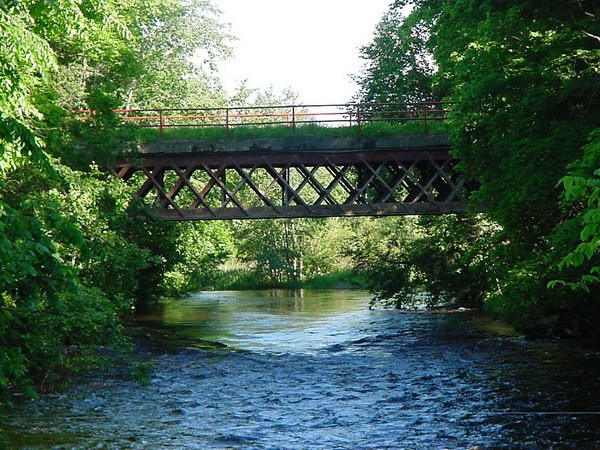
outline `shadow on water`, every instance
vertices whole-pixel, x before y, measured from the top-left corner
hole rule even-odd
[[[472,312],[424,312],[368,311],[368,294],[354,291],[262,291],[258,292],[201,292],[181,300],[167,300],[137,315],[130,329],[149,343],[138,351],[155,362],[151,385],[143,387],[115,376],[34,401],[20,401],[10,415],[8,428],[14,448],[205,448],[213,449],[395,448],[600,448],[600,349],[584,343],[556,341],[527,341],[502,324]]]

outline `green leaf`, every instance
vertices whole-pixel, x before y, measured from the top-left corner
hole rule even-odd
[[[547,287],[550,289],[554,288],[557,286],[566,286],[566,282],[562,280],[553,280],[549,282],[548,281]]]
[[[590,223],[584,227],[580,234],[580,237],[582,241],[588,241],[590,238],[599,234],[600,229],[597,225],[593,223]]]

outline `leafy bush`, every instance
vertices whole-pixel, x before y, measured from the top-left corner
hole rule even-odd
[[[560,280],[551,282],[550,287],[560,284],[589,292],[591,286],[598,286],[600,282],[600,168],[600,129],[596,129],[591,135],[582,160],[572,165],[570,174],[561,180],[565,193],[564,205],[570,209],[571,223],[575,222],[579,232],[579,241],[562,260],[559,265],[561,269],[580,269],[579,279],[572,281]]]
[[[51,389],[55,383],[63,383],[66,375],[104,365],[120,352],[129,350],[128,341],[123,335],[118,313],[123,305],[116,305],[99,291],[82,287],[72,292],[61,295],[57,302],[50,304],[43,298],[31,299],[35,304],[19,308],[5,308],[0,313],[0,400],[5,400],[8,388],[15,384],[33,395],[33,388],[44,390]],[[102,350],[111,349],[109,354]]]
[[[408,306],[425,301],[430,306],[452,303],[463,306],[481,307],[485,298],[493,287],[494,274],[489,260],[497,227],[480,217],[454,216],[388,219],[365,222],[363,231],[356,235],[363,236],[349,251],[354,261],[354,269],[366,272],[368,288],[376,294],[375,303],[391,303],[397,307]]]

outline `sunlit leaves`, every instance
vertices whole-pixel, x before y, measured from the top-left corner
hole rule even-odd
[[[207,79],[210,63],[228,52],[226,33],[208,0],[165,1],[25,0],[0,3],[0,268],[0,397],[12,383],[25,387],[38,370],[48,372],[73,364],[73,356],[65,354],[65,345],[78,345],[87,362],[94,360],[85,352],[97,345],[119,341],[118,315],[130,312],[132,297],[161,289],[161,276],[170,269],[179,270],[185,276],[215,267],[228,249],[227,240],[216,227],[210,230],[195,227],[178,242],[176,225],[154,221],[145,209],[130,205],[131,195],[126,185],[89,166],[95,160],[106,168],[131,136],[110,118],[109,110],[137,102],[163,106],[191,98],[208,99],[211,81]],[[67,109],[91,107],[107,114],[75,138],[80,142],[87,140],[85,150],[71,144],[62,121]],[[204,51],[206,74],[188,60],[199,49]],[[61,164],[71,164],[85,171],[78,171]],[[61,163],[49,158],[48,154],[61,158]]]
[[[219,13],[207,0],[197,0],[189,1],[171,0],[166,2],[162,1],[143,1],[129,2],[122,12],[130,21],[130,28],[133,34],[131,49],[135,56],[134,63],[123,68],[124,79],[128,80],[123,93],[124,107],[173,107],[187,105],[193,100],[205,106],[215,101],[215,92],[218,82],[213,78],[216,62],[230,54],[231,50],[228,44],[232,39],[223,25],[218,21]]]
[[[234,253],[234,243],[228,224],[224,222],[209,221],[210,222],[180,223],[173,227],[173,232],[177,237],[174,249],[177,257],[173,259],[171,264],[166,268],[162,276],[161,289],[168,295],[177,295],[201,288],[209,288],[213,286],[218,267],[229,257]]]
[[[58,0],[53,2],[29,1],[0,4],[0,268],[0,395],[0,399],[13,382],[27,388],[33,367],[49,369],[63,359],[65,333],[70,332],[60,327],[64,324],[65,296],[78,290],[79,282],[72,256],[86,254],[86,242],[80,230],[66,218],[61,204],[45,196],[48,186],[57,181],[49,159],[44,151],[44,118],[40,110],[47,107],[50,80],[58,67],[53,42],[74,38],[84,26],[80,1]],[[58,352],[55,359],[45,350],[49,341],[43,337],[52,335]],[[38,336],[38,347],[30,347],[26,339],[30,336]],[[36,361],[35,352],[46,357]],[[49,317],[58,318],[53,324]]]
[[[45,159],[41,142],[32,129],[32,125],[41,118],[33,99],[35,92],[49,72],[55,69],[55,61],[51,50],[45,41],[31,31],[30,27],[32,19],[26,12],[19,9],[7,11],[0,9],[0,175],[8,169],[16,168],[22,157],[31,157],[39,162]]]
[[[365,63],[362,74],[355,78],[360,85],[359,100],[365,102],[414,102],[435,100],[433,76],[437,68],[433,58],[429,44],[430,30],[434,17],[423,14],[411,14],[405,17],[402,5],[391,6],[390,11],[383,17],[377,27],[373,42],[361,49],[361,56]]]
[[[562,269],[581,266],[589,262],[595,261],[587,273],[582,275],[579,281],[571,283],[564,283],[575,289],[587,289],[588,285],[599,282],[600,266],[597,261],[600,254],[600,169],[596,169],[600,161],[600,131],[596,130],[591,136],[590,142],[586,148],[585,156],[580,163],[573,166],[573,173],[565,177],[561,180],[565,193],[565,201],[567,205],[575,209],[582,226],[579,236],[580,241],[576,248],[564,257],[559,265]],[[552,287],[561,281],[551,283]]]
[[[57,301],[59,292],[74,288],[74,272],[61,257],[60,248],[64,245],[83,245],[80,233],[60,216],[55,205],[26,200],[16,209],[4,204],[0,205],[2,226],[0,230],[0,264],[3,269],[0,279],[0,291],[13,300],[26,301],[31,294],[43,294],[53,301]]]

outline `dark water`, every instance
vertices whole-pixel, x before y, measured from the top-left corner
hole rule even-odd
[[[600,349],[589,344],[557,341],[526,341],[501,325],[470,312],[450,313],[405,313],[394,311],[368,311],[366,293],[347,291],[296,292],[269,291],[265,292],[202,292],[184,300],[165,302],[137,317],[137,331],[154,336],[165,348],[143,351],[156,360],[151,384],[144,388],[118,375],[35,401],[20,401],[5,423],[15,448],[248,449],[456,449],[489,448],[525,449],[600,448]]]

